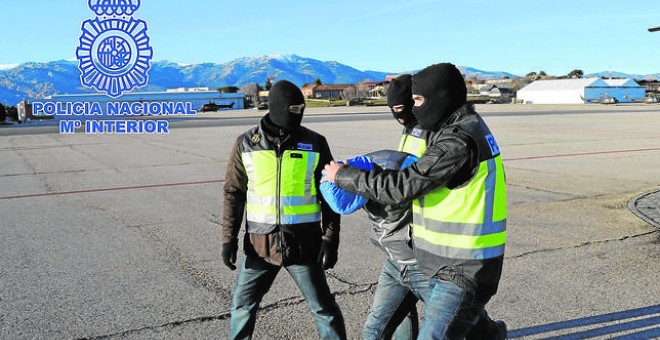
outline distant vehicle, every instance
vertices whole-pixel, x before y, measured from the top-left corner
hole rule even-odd
[[[636,103],[651,104],[656,104],[660,103],[660,101],[657,97],[650,95],[644,97],[640,99],[634,99],[627,96],[627,94],[624,94],[624,98],[631,101]]]
[[[269,107],[267,102],[259,102],[257,106],[258,110],[267,110]]]
[[[615,105],[619,103],[618,99],[614,97],[610,97],[606,92],[605,94],[597,99],[586,99],[581,96],[579,97],[586,103],[595,103],[607,105],[611,105],[613,104]]]
[[[365,105],[364,102],[365,101],[361,98],[356,98],[348,100],[348,106],[360,106]]]
[[[234,104],[234,101],[229,104],[217,104],[213,102],[208,102],[210,103],[204,104],[202,105],[199,110],[201,112],[217,111],[223,108],[233,108]]]

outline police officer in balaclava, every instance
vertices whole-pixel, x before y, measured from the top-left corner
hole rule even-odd
[[[340,216],[331,210],[318,190],[321,173],[321,165],[331,161],[333,157],[325,137],[301,124],[305,107],[305,99],[300,89],[290,81],[280,80],[273,85],[269,93],[269,111],[258,124],[238,136],[228,158],[223,189],[222,260],[231,271],[239,267],[230,312],[230,339],[252,338],[260,302],[271,287],[279,271],[285,267],[309,305],[320,336],[325,339],[346,339],[346,332],[342,314],[328,286],[324,270],[333,268],[338,259]],[[239,235],[244,226],[243,257],[238,263]]]
[[[418,267],[429,277],[429,292],[425,307],[424,321],[418,335],[419,339],[506,339],[507,327],[502,320],[492,320],[484,308],[497,291],[502,272],[506,239],[506,180],[503,161],[495,138],[483,119],[467,101],[467,88],[460,72],[453,64],[443,63],[429,66],[414,75],[412,81],[412,91],[415,104],[412,111],[422,129],[430,131],[425,151],[416,163],[403,171],[368,171],[332,162],[324,167],[324,180],[334,181],[336,186],[382,204],[397,204],[413,200],[413,222],[412,235]]]
[[[399,144],[398,151],[403,151],[414,155],[418,157],[423,153],[426,146],[427,132],[421,129],[416,118],[413,113],[414,102],[412,98],[412,75],[408,74],[404,74],[392,79],[387,91],[387,103],[394,117],[400,124],[404,126]]]
[[[412,75],[408,74],[403,74],[393,79],[387,91],[387,105],[389,106],[394,117],[400,124],[407,126],[417,121],[412,112],[414,102],[412,98],[412,92],[411,88],[412,84]]]

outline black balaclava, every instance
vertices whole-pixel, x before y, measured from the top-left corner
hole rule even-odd
[[[305,103],[305,99],[300,89],[294,84],[286,80],[280,80],[271,87],[268,98],[269,102],[269,111],[268,116],[271,122],[278,127],[288,132],[295,131],[300,127],[303,115],[303,112],[297,113],[290,112],[289,107],[292,105],[299,105]]]
[[[392,80],[387,91],[387,105],[391,108],[397,105],[404,105],[404,110],[401,112],[392,112],[395,119],[403,119],[403,125],[407,125],[411,122],[416,120],[413,114],[412,109],[414,105],[414,102],[412,98],[412,75],[408,74],[404,74],[397,77]]]
[[[417,119],[422,129],[433,131],[439,131],[442,126],[455,111],[466,103],[467,91],[464,79],[460,72],[453,64],[447,63],[442,63],[429,66],[414,75],[412,81],[412,93],[415,95],[422,95],[425,99],[424,103],[418,107],[413,107],[413,113]]]

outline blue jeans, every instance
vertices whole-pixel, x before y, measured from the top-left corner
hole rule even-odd
[[[231,339],[248,339],[252,337],[256,319],[256,314],[263,296],[268,292],[281,267],[269,264],[258,258],[245,257],[242,262],[238,273],[237,282],[232,301],[230,326],[231,330]],[[284,267],[294,280],[302,294],[315,320],[318,331],[322,339],[346,339],[346,332],[342,314],[328,286],[324,271],[315,263],[307,265],[290,265]]]
[[[402,265],[388,258],[384,262],[375,292],[373,304],[364,326],[363,333],[364,339],[388,339],[394,334],[397,339],[414,339],[418,332],[418,321],[416,305],[418,300],[426,301],[429,292],[428,279],[415,265]],[[395,332],[393,327],[397,327]]]
[[[494,321],[489,318],[485,310],[486,301],[476,302],[474,294],[460,287],[452,282],[431,278],[429,282],[430,292],[425,307],[424,320],[419,334],[418,339],[494,339],[501,337]]]

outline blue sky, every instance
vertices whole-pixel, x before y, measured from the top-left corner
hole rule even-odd
[[[142,0],[141,8],[133,15],[146,21],[155,59],[187,63],[213,62],[224,63],[240,57],[279,54],[293,54],[325,61],[336,61],[363,70],[397,72],[419,69],[434,63],[447,61],[459,65],[490,71],[505,71],[520,75],[542,70],[551,75],[564,75],[576,68],[591,73],[610,70],[638,74],[660,73],[660,32],[650,33],[646,29],[660,25],[660,1],[554,0],[505,0],[501,1],[471,0],[409,0],[405,1],[371,0],[298,1],[288,0],[246,1],[176,0]],[[40,62],[74,58],[82,21],[94,17],[85,0],[24,0],[20,1],[3,1],[0,25],[0,64],[14,64],[31,61]]]

